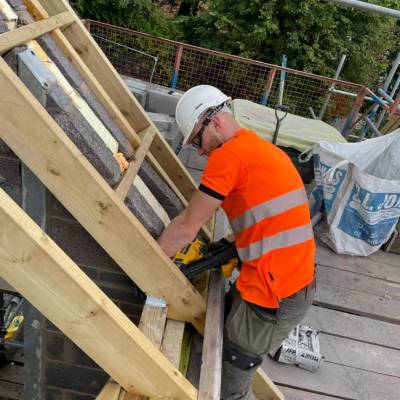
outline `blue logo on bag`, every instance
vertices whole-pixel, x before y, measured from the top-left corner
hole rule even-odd
[[[332,180],[328,183],[323,180],[324,176],[331,167],[321,162],[319,155],[313,155],[315,178],[316,185],[311,194],[313,201],[313,206],[311,212],[313,216],[318,211],[323,210],[327,216],[330,211],[333,203],[346,175],[346,169],[336,169]]]
[[[387,237],[393,227],[397,222],[400,216],[400,193],[373,193],[366,190],[355,183],[340,220],[338,227],[348,234],[367,243],[372,246],[377,246],[382,244],[389,237]]]

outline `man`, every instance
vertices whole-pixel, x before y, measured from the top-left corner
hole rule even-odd
[[[195,237],[201,227],[221,205],[228,217],[235,235],[237,251],[242,262],[241,272],[233,289],[234,302],[225,323],[223,369],[222,374],[221,399],[254,399],[251,389],[251,379],[266,353],[274,354],[285,337],[303,318],[313,299],[314,293],[314,263],[315,247],[306,194],[300,177],[287,155],[277,147],[260,137],[254,132],[241,128],[232,115],[227,105],[231,100],[215,87],[203,85],[190,89],[183,95],[177,105],[176,112],[177,123],[184,136],[184,142],[197,147],[199,154],[209,156],[199,188],[184,211],[173,220],[159,238],[159,244],[168,256],[172,257]]]

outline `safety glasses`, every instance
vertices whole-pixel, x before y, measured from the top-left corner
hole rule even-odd
[[[205,131],[208,126],[212,120],[215,116],[217,114],[221,111],[224,106],[224,104],[222,104],[212,109],[209,115],[205,117],[201,123],[201,127],[197,134],[196,134],[190,142],[190,144],[196,148],[201,148],[202,146],[202,139]]]

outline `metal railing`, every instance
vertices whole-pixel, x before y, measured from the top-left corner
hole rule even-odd
[[[184,91],[197,84],[209,84],[217,87],[233,98],[242,98],[260,103],[268,93],[268,106],[274,107],[278,101],[282,66],[275,65],[231,55],[162,38],[96,21],[86,20],[86,26],[119,73],[165,86]],[[290,107],[290,112],[301,116],[312,117],[311,108],[317,116],[326,101],[328,93],[331,93],[326,110],[324,120],[331,121],[336,117],[342,118],[349,115],[357,97],[363,89],[361,85],[287,68],[285,68],[286,76],[282,102]],[[347,94],[352,92],[353,96]]]

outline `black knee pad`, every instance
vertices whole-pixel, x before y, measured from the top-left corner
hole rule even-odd
[[[237,348],[226,342],[224,344],[223,357],[223,361],[227,361],[237,368],[244,370],[249,370],[258,367],[262,362],[263,358],[260,356],[252,356],[245,354],[237,349]]]

